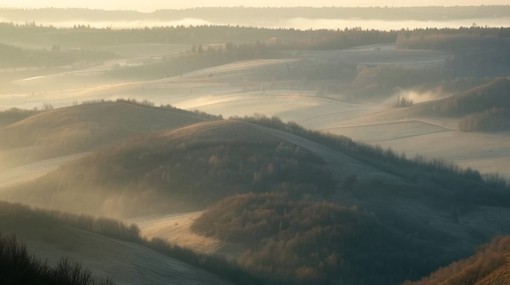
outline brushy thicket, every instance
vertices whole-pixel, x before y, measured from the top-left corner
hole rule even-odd
[[[113,285],[112,280],[101,280],[93,278],[90,271],[84,268],[79,264],[66,259],[61,260],[56,266],[49,266],[44,262],[29,254],[26,248],[22,243],[18,242],[14,236],[10,236],[0,235],[0,284],[7,285],[17,285],[21,284],[42,285]]]
[[[403,285],[433,285],[437,284],[458,285],[501,284],[510,284],[510,263],[508,259],[510,252],[510,236],[496,237],[492,242],[480,247],[476,254],[466,259],[455,262],[448,266],[440,269],[429,276],[419,281],[414,282],[408,281]]]
[[[418,237],[407,236],[387,227],[373,214],[354,206],[350,207],[340,206],[334,203],[309,199],[293,199],[285,194],[275,193],[255,194],[251,193],[226,198],[210,208],[193,223],[193,230],[202,234],[232,242],[241,242],[249,248],[240,259],[240,264],[247,269],[262,276],[276,276],[287,282],[293,282],[301,284],[393,284],[411,276],[419,277],[421,272],[429,272],[441,264],[440,251],[432,242],[425,242]]]

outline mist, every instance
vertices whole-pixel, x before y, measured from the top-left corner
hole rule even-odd
[[[502,256],[488,253],[450,266],[496,236],[510,235],[510,105],[510,6],[400,7],[439,2],[411,1],[388,1],[388,7],[321,7],[333,1],[312,2],[320,7],[269,8],[264,6],[306,5],[305,1],[291,2],[244,1],[259,8],[229,7],[223,0],[206,3],[223,7],[163,10],[166,8],[194,7],[205,3],[156,1],[146,3],[93,1],[76,3],[105,9],[118,5],[128,10],[57,9],[0,9],[0,73],[0,201],[0,232],[14,234],[44,261],[68,255],[90,269],[91,274],[122,284],[283,284],[415,284],[414,280],[433,280],[430,284],[442,284],[443,272],[426,277],[439,268],[452,271],[462,280],[486,279],[477,266],[489,275],[499,273],[509,238],[497,240],[485,250],[500,249]],[[66,6],[72,2],[55,1],[36,4]],[[372,1],[343,4],[378,5]],[[20,269],[20,279],[28,272]],[[29,5],[22,1],[11,5]]]

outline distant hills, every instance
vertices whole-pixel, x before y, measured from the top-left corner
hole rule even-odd
[[[126,21],[145,20],[175,20],[189,18],[197,18],[214,22],[237,21],[245,22],[252,20],[278,20],[294,18],[327,19],[348,19],[352,18],[365,19],[398,20],[443,20],[489,18],[507,17],[510,11],[510,6],[462,6],[458,7],[365,7],[361,8],[345,7],[333,7],[315,8],[307,7],[285,8],[218,7],[171,10],[159,10],[152,13],[129,11],[92,10],[84,9],[58,9],[54,8],[38,9],[20,9],[4,8],[0,9],[0,17],[9,21],[35,22],[52,20],[56,22],[72,20],[93,21],[109,21],[122,20]]]
[[[487,83],[456,94],[446,98],[432,101],[417,105],[411,108],[418,112],[451,117],[459,117],[463,118],[459,122],[459,129],[463,131],[499,131],[508,129],[510,125],[510,79],[506,78],[499,78]]]
[[[11,110],[0,114],[0,118],[5,116],[6,125],[0,128],[0,149],[7,150],[23,147],[32,147],[31,157],[25,157],[29,161],[37,159],[61,156],[78,152],[89,151],[101,146],[105,146],[123,139],[158,130],[175,128],[209,119],[197,113],[185,112],[171,108],[161,108],[148,104],[136,104],[132,101],[122,100],[116,103],[91,103],[73,107],[50,110],[43,112],[32,112]]]

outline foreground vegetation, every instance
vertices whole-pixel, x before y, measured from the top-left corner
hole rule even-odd
[[[279,279],[272,277],[260,277],[249,272],[234,263],[219,257],[196,253],[192,250],[179,247],[157,238],[153,239],[147,239],[141,236],[140,231],[136,225],[127,225],[114,219],[91,217],[93,216],[79,215],[52,210],[34,209],[22,205],[0,202],[0,224],[13,224],[22,231],[32,231],[39,227],[52,228],[52,235],[59,236],[62,232],[62,228],[69,227],[95,233],[118,240],[136,243],[193,266],[207,271],[236,284],[285,284]],[[79,281],[90,280],[83,283],[33,283],[27,282],[22,284],[77,284],[83,285],[102,284],[111,284],[112,282],[108,280],[103,283],[94,283],[89,272],[78,265],[68,260],[64,260],[58,264],[55,271],[27,254],[25,248],[9,238],[2,237],[5,248],[0,247],[6,254],[7,258],[11,258],[9,252],[18,254],[12,258],[19,258],[22,265],[26,265],[50,274],[54,272],[64,280],[73,280],[68,278],[74,278]],[[66,238],[77,238],[74,234],[61,236],[54,242],[66,244]],[[8,270],[10,265],[2,263],[0,267],[0,271]],[[14,261],[11,266],[19,266]],[[20,284],[22,283],[1,283],[5,284]],[[24,277],[16,275],[16,279]],[[12,273],[21,273],[17,270]]]
[[[440,269],[429,276],[417,282],[405,282],[404,285],[433,285],[437,284],[454,285],[482,285],[509,284],[510,280],[510,236],[496,237],[493,241],[479,248],[476,254],[468,258],[455,262],[450,265]]]
[[[99,280],[92,277],[91,272],[83,268],[79,263],[75,263],[67,259],[63,259],[55,266],[51,266],[30,254],[24,245],[18,241],[14,236],[5,236],[0,236],[0,283],[7,285],[27,284],[40,285],[113,285],[112,280]]]

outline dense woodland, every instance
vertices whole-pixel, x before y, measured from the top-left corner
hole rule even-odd
[[[431,243],[427,244],[418,238],[407,238],[401,233],[387,227],[373,214],[355,206],[347,207],[328,202],[309,199],[293,199],[285,194],[251,194],[228,197],[210,208],[194,223],[193,227],[197,232],[227,241],[247,244],[250,248],[240,257],[240,264],[254,272],[266,276],[278,276],[283,279],[304,284],[391,284],[402,280],[404,276],[420,276],[421,272],[426,272],[438,266],[443,262],[440,252]],[[438,255],[432,257],[433,252]]]

